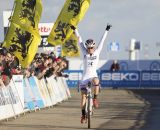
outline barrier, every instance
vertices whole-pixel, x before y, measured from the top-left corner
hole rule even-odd
[[[43,108],[44,106],[44,104],[40,95],[40,93],[36,83],[34,79],[35,79],[35,77],[31,77],[27,80],[29,80],[30,87],[32,92],[33,92],[33,94],[35,97],[36,106],[34,107]]]
[[[56,78],[52,75],[51,77],[46,79],[42,78],[43,79],[39,80],[35,77],[25,78],[24,79],[22,75],[13,75],[13,76],[8,86],[1,85],[0,88],[0,120],[9,119],[7,118],[15,117],[29,110],[30,111],[43,108],[52,106],[67,99],[71,97],[70,92],[65,79],[60,77]]]
[[[130,88],[128,87],[143,88],[160,88],[160,71],[120,71],[116,72],[106,71],[101,71],[100,74],[100,78],[102,87],[125,87]]]
[[[62,81],[63,83],[61,84],[63,84],[66,91],[67,97],[70,98],[71,98],[71,94],[68,87],[67,82],[65,78],[63,78]]]
[[[2,86],[1,85],[0,92],[0,120],[7,118],[13,117],[15,115],[14,112],[13,108],[9,94],[9,92],[8,87]]]
[[[62,98],[60,92],[60,87],[58,86],[59,84],[58,85],[57,80],[52,77],[51,76],[49,80],[48,78],[48,81],[53,87],[57,101],[58,103],[62,101],[63,99],[62,100],[63,96]]]
[[[138,70],[133,71],[127,70],[129,71],[123,71],[113,72],[106,70],[100,70],[99,72],[99,76],[100,82],[102,87],[114,87],[133,88],[160,88],[160,71],[147,70],[137,71]],[[65,71],[65,73],[69,74],[69,77],[66,82],[69,87],[77,87],[82,76],[82,71],[78,70],[67,70],[69,71]]]
[[[23,109],[24,109],[20,99],[20,97],[17,90],[19,89],[23,89],[21,87],[23,86],[19,86],[19,88],[16,88],[17,86],[16,87],[13,81],[14,80],[11,80],[9,85],[7,87],[9,91],[9,95],[12,106],[13,107],[14,115],[19,115],[17,114],[23,113]]]
[[[44,101],[45,99],[46,105],[45,106],[47,107],[52,106],[52,103],[51,99],[49,95],[49,93],[45,79],[41,79],[39,82],[40,87],[39,85],[40,88],[41,86],[41,91]]]
[[[30,85],[28,79],[29,78],[24,78],[24,97],[25,109],[29,109],[32,110],[37,109],[35,107],[37,106],[35,100],[35,98],[30,87]]]
[[[140,85],[140,72],[136,71],[121,71],[117,72],[105,71],[101,71],[100,74],[101,86],[104,87],[139,87]]]
[[[58,101],[56,97],[56,93],[54,89],[55,86],[52,86],[50,79],[52,78],[47,78],[46,80],[46,84],[48,91],[51,101],[52,105],[55,105]]]
[[[12,78],[13,83],[15,86],[20,99],[21,104],[24,109],[24,96],[23,83],[23,76],[21,75],[13,75]]]

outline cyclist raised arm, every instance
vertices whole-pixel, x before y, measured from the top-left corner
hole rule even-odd
[[[100,53],[103,47],[104,42],[110,29],[112,26],[109,24],[108,24],[102,38],[97,48],[97,49],[99,52]]]
[[[81,37],[77,29],[73,26],[71,26],[71,29],[74,30],[75,33],[78,39],[78,43],[82,52],[83,53],[87,53],[86,50],[86,49],[83,42]]]
[[[96,49],[96,44],[93,39],[90,39],[86,40],[85,45],[84,47],[84,44],[80,35],[79,34],[77,29],[73,26],[70,27],[75,31],[76,36],[78,37],[78,41],[84,58],[83,61],[84,67],[82,79],[80,85],[82,98],[81,101],[81,106],[82,112],[81,123],[83,123],[84,122],[86,117],[85,108],[86,99],[87,91],[86,86],[90,81],[93,84],[94,88],[94,92],[93,103],[94,107],[98,108],[99,107],[97,99],[99,92],[99,81],[98,76],[96,70],[97,70],[97,66],[99,61],[99,56],[101,51],[103,47],[104,42],[111,27],[112,26],[108,24],[103,35],[102,39],[101,39],[99,44]]]

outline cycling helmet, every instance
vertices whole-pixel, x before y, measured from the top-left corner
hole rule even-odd
[[[88,39],[88,41],[87,39],[85,43],[86,47],[86,48],[95,47],[96,44],[95,43],[93,40],[94,39]]]

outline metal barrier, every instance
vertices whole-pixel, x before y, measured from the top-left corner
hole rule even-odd
[[[36,77],[24,78],[24,80],[22,75],[13,75],[13,77],[10,82],[11,83],[7,86],[1,85],[0,88],[0,120],[8,119],[9,118],[13,117],[15,118],[21,114],[28,111],[34,111],[42,109],[40,108],[50,107],[71,97],[69,89],[64,78],[58,77],[55,80],[55,77],[51,76],[50,78],[38,80]]]

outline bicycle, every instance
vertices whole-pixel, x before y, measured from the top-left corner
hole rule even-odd
[[[86,122],[88,126],[88,130],[89,129],[91,128],[91,115],[92,117],[94,112],[93,109],[94,111],[93,98],[91,89],[93,86],[93,85],[91,81],[89,81],[86,85],[82,86],[86,88],[86,99],[85,108],[86,118]],[[78,85],[78,89],[77,87],[78,93],[80,90],[80,85]],[[101,88],[101,86],[99,90],[100,92]]]

